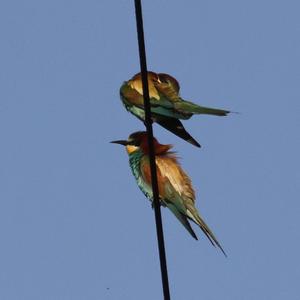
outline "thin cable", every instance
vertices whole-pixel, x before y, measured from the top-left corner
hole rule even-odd
[[[158,188],[156,168],[154,147],[153,140],[153,134],[150,103],[149,94],[147,70],[146,55],[144,38],[143,21],[142,13],[141,0],[135,0],[135,7],[136,21],[139,50],[140,63],[142,79],[143,93],[145,113],[145,125],[147,130],[149,150],[149,157],[150,163],[151,177],[153,196],[153,200],[155,215],[158,244],[159,251],[161,272],[163,289],[164,297],[165,300],[170,300],[170,294],[169,287],[167,266],[163,231]]]

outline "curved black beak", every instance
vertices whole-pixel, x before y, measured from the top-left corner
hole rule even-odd
[[[112,141],[109,143],[113,143],[123,145],[125,146],[129,144],[130,143],[126,140],[115,140],[117,141]]]

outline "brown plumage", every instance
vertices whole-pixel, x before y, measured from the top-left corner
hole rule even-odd
[[[179,163],[176,154],[171,151],[172,145],[166,145],[160,144],[154,137],[154,144],[157,173],[159,196],[161,202],[163,206],[167,206],[195,239],[197,239],[197,237],[188,221],[191,220],[199,226],[210,241],[214,246],[218,246],[225,255],[224,251],[214,235],[200,215],[195,206],[195,194],[191,180]],[[151,182],[151,175],[149,157],[148,141],[146,132],[137,132],[130,135],[128,141],[114,141],[117,143],[125,145],[130,158],[130,164],[134,175],[140,188],[149,199],[152,199]]]
[[[179,94],[180,86],[177,80],[169,74],[161,73],[155,73],[148,71],[148,85],[152,120],[161,126],[190,143],[200,148],[200,145],[185,129],[180,120],[186,120],[190,118],[195,114],[206,114],[210,115],[223,116],[227,115],[230,111],[201,106],[192,102],[182,99]],[[129,80],[124,82],[120,89],[120,93],[121,99],[126,109],[141,120],[145,120],[144,104],[142,78],[140,73],[138,73]]]

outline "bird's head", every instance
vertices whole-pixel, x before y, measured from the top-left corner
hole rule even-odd
[[[131,134],[127,140],[120,140],[112,141],[111,143],[121,144],[122,145],[126,146],[126,150],[129,155],[136,152],[141,151],[145,154],[149,153],[148,141],[148,137],[147,132],[143,131],[139,131]],[[172,149],[172,145],[164,145],[159,143],[155,137],[153,140],[155,152],[155,154],[161,154],[166,153],[171,147]]]

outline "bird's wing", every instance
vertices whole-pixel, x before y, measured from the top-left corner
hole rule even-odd
[[[182,213],[187,214],[187,208],[185,202],[190,202],[191,206],[194,204],[195,194],[191,184],[191,181],[187,175],[182,169],[179,164],[174,154],[167,153],[169,154],[157,155],[156,158],[157,174],[159,193],[160,198],[166,201],[172,202]],[[150,166],[149,162],[148,157],[144,156],[141,161],[141,173],[144,180],[148,185],[151,185],[151,175]]]
[[[157,168],[157,177],[159,193],[160,200],[161,200],[163,205],[168,207],[176,217],[191,235],[193,238],[198,239],[192,228],[188,220],[187,210],[185,207],[184,202],[182,198],[179,194],[174,188],[166,175],[160,171],[163,171],[159,167],[160,156],[156,156]],[[149,186],[151,186],[151,174],[149,162],[148,157],[144,156],[141,161],[141,171],[142,177],[145,183]]]
[[[168,153],[167,156],[157,156],[156,160],[157,162],[157,166],[161,174],[163,174],[168,180],[170,184],[165,183],[165,196],[175,207],[181,213],[182,213],[198,225],[209,240],[214,246],[218,246],[226,257],[226,254],[222,247],[213,233],[200,215],[198,211],[195,206],[195,194],[190,179],[186,173],[182,169],[176,158],[173,154]],[[173,193],[175,189],[176,193]],[[168,206],[168,203],[165,204]]]
[[[175,155],[170,153],[165,155],[157,156],[156,159],[157,166],[161,174],[163,174],[164,180],[165,182],[169,182],[172,188],[177,193],[184,199],[190,199],[194,204],[195,195],[190,178],[188,176],[183,170],[180,165]]]
[[[160,115],[173,118],[179,118],[188,119],[193,114],[186,114],[181,112],[177,113],[174,109],[175,104],[166,97],[157,91],[153,84],[149,84],[149,95],[150,99],[151,111],[156,120],[155,116],[160,116]],[[120,95],[122,100],[126,107],[134,106],[144,110],[144,102],[142,86],[140,85],[141,81],[128,81],[123,84],[120,89]]]
[[[222,247],[208,226],[200,215],[195,206],[195,193],[192,186],[191,181],[187,174],[183,171],[174,154],[169,152],[164,155],[157,155],[156,158],[157,174],[159,193],[160,198],[195,239],[196,237],[187,219],[189,219],[198,224],[201,229],[213,246],[218,246],[226,257],[226,254]],[[141,164],[141,169],[142,175],[147,184],[151,185],[151,178],[150,167],[148,158],[144,157]]]
[[[131,87],[127,82],[124,82],[120,89],[120,93],[122,100],[128,102],[128,104],[134,105],[139,107],[142,108],[143,106],[144,101],[143,98],[143,94],[139,93],[136,89]]]

